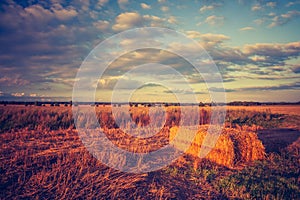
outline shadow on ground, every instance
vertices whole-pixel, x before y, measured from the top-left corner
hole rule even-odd
[[[294,129],[284,128],[278,128],[276,129],[267,129],[258,131],[258,136],[259,138],[262,142],[265,147],[266,153],[272,152],[276,152],[279,153],[281,149],[283,149],[287,147],[297,140],[300,136],[300,131]]]

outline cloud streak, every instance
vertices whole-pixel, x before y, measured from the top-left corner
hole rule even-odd
[[[206,23],[212,26],[219,25],[223,25],[225,17],[224,19],[224,16],[220,16],[212,15],[210,16],[209,16],[205,19],[205,23]]]
[[[286,24],[290,21],[296,18],[300,15],[300,11],[292,10],[294,11],[288,11],[287,13],[275,16],[271,19],[271,23],[267,26],[270,28],[277,26],[281,26]]]

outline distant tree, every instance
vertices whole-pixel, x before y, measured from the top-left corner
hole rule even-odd
[[[205,106],[205,104],[201,102],[199,103],[199,107],[201,107]]]

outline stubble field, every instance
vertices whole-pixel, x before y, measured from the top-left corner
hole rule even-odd
[[[74,125],[71,108],[67,106],[53,107],[0,105],[0,133],[1,143],[0,154],[0,199],[7,199],[103,199],[300,199],[300,149],[299,132],[300,106],[227,107],[226,123],[214,149],[202,160],[197,156],[201,147],[211,116],[210,107],[199,107],[199,125],[197,134],[187,152],[170,165],[156,171],[139,174],[126,173],[108,167],[93,157],[83,144]],[[95,108],[100,124],[106,135],[118,148],[122,148],[128,151],[146,153],[160,148],[172,142],[180,123],[180,107],[164,107],[166,119],[155,119],[163,122],[161,130],[153,136],[141,139],[125,133],[131,130],[131,125],[124,121],[116,122],[111,112],[113,108],[109,106]],[[124,112],[128,111],[133,122],[139,127],[146,127],[150,124],[149,107],[127,107]],[[175,146],[180,150],[180,143],[186,142],[183,137]],[[192,113],[189,120],[198,120],[193,115]],[[122,130],[119,126],[126,127]]]

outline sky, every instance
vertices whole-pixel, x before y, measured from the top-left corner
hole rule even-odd
[[[141,1],[119,0],[76,0],[72,1],[62,0],[39,1],[35,0],[20,1],[2,0],[0,4],[0,100],[35,101],[67,101],[72,99],[73,91],[77,73],[92,50],[104,41],[119,33],[135,28],[148,27],[166,28],[177,32],[194,41],[204,49],[208,56],[210,64],[215,63],[222,79],[222,83],[207,85],[199,73],[195,72],[192,65],[185,59],[174,53],[188,47],[182,40],[173,43],[171,37],[164,33],[164,42],[169,43],[170,51],[151,49],[142,49],[127,53],[117,58],[110,64],[94,86],[96,90],[95,101],[110,101],[117,91],[116,102],[130,93],[131,100],[142,101],[171,101],[176,100],[176,94],[181,95],[187,103],[191,98],[191,94],[196,96],[197,101],[208,102],[212,101],[209,91],[215,95],[222,94],[222,86],[226,92],[226,101],[297,102],[300,98],[300,1],[269,1],[261,0],[257,1],[235,0],[230,1],[196,0],[185,1],[159,0]],[[151,36],[146,34],[140,37],[135,37],[113,42],[119,42],[118,48],[124,48],[124,45],[135,45],[142,46],[156,43],[148,40]],[[143,72],[139,71],[137,66],[148,63],[158,63],[172,67],[181,75],[170,74],[167,68],[157,68],[150,65],[144,65]],[[98,51],[108,52],[112,55],[116,55],[116,48],[102,49]],[[190,55],[198,55],[199,51],[193,48],[186,49]],[[182,74],[189,86],[178,79]],[[149,77],[151,73],[156,79]],[[171,84],[164,85],[165,81]]]

